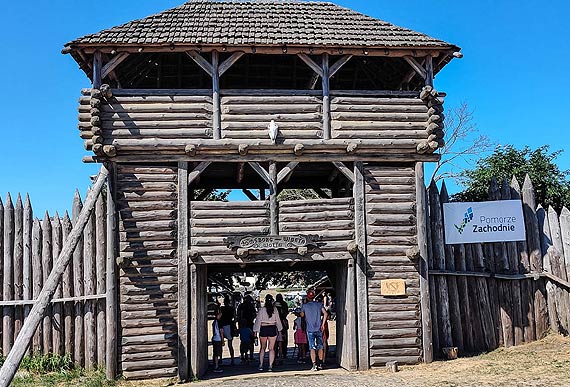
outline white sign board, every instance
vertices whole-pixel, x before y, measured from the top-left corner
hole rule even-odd
[[[491,242],[521,241],[526,239],[522,205],[520,200],[500,200],[502,201],[443,203],[445,234],[445,244],[453,244]]]

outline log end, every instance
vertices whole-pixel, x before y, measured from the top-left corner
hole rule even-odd
[[[185,153],[190,156],[195,156],[196,154],[196,146],[190,144],[185,146]]]
[[[386,368],[388,371],[389,372],[395,373],[399,371],[399,363],[396,361],[388,361],[386,364]]]
[[[103,149],[104,154],[110,157],[114,157],[117,155],[117,151],[115,146],[111,145],[105,145],[104,144]]]
[[[246,144],[239,144],[238,147],[238,151],[241,156],[243,156],[247,155],[249,146]]]
[[[420,250],[417,246],[415,246],[406,250],[405,254],[411,261],[415,262],[419,261],[420,257],[421,257]]]
[[[358,249],[358,245],[355,240],[351,241],[350,241],[347,246],[347,251],[351,253],[356,253]]]
[[[302,256],[305,256],[308,252],[308,247],[304,246],[302,247],[298,247],[297,249],[297,253]]]
[[[296,144],[294,148],[294,154],[298,156],[302,155],[303,152],[305,148],[306,147],[302,144]]]

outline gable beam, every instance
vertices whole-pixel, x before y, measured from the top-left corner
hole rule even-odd
[[[404,56],[404,58],[413,69],[424,79],[426,79],[426,72],[424,69],[413,57],[409,56]]]
[[[425,79],[425,83],[427,86],[431,86],[433,87],[434,74],[433,67],[433,61],[432,56],[428,55],[425,59],[425,71],[426,75]]]
[[[244,52],[235,52],[219,66],[219,76],[221,76],[234,64],[244,55]]]
[[[191,51],[186,51],[186,53],[190,58],[194,60],[196,64],[203,69],[206,73],[212,77],[213,75],[213,66],[202,56],[197,52],[193,50],[189,50]]]
[[[111,74],[115,68],[127,58],[130,54],[126,52],[121,52],[114,57],[102,68],[101,75],[102,79],[106,78],[107,76]]]
[[[353,56],[354,55],[345,55],[337,61],[331,66],[330,65],[329,73],[329,77],[333,77]]]
[[[303,53],[299,53],[298,56],[304,62],[318,75],[323,78],[323,72],[321,66],[320,66],[313,61],[309,56]]]

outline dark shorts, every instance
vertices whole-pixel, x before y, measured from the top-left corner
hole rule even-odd
[[[251,342],[243,342],[243,340],[240,344],[240,353],[247,353],[251,348]]]
[[[270,325],[266,326],[261,326],[260,329],[259,336],[262,337],[276,337],[278,332],[277,329],[278,328],[274,325]]]
[[[222,342],[220,341],[212,341],[213,349],[213,356],[220,357],[222,356]]]

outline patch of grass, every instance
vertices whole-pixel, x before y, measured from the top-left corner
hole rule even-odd
[[[107,380],[104,369],[100,369],[89,371],[75,366],[69,354],[64,355],[46,354],[35,354],[23,358],[18,371],[11,385],[15,387],[58,386],[107,387],[111,387],[116,386],[116,382]],[[4,357],[0,355],[0,367],[4,362]]]

